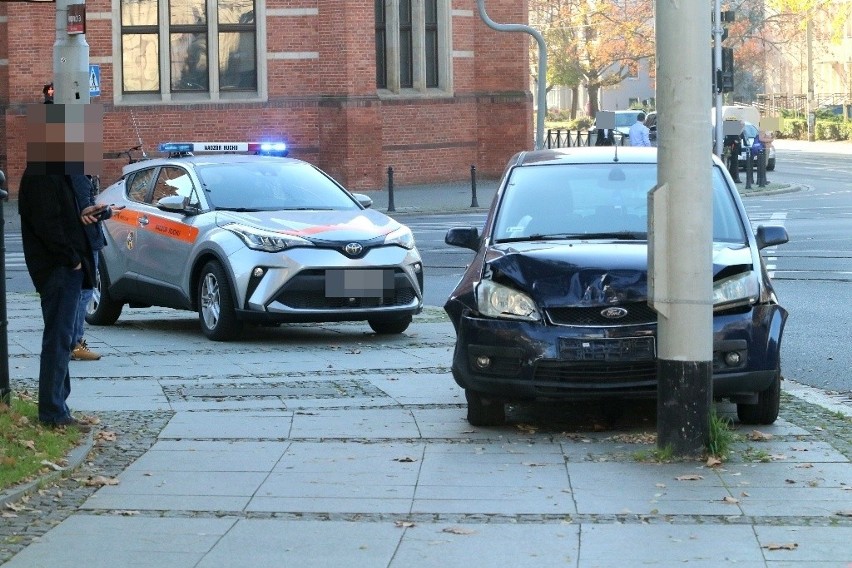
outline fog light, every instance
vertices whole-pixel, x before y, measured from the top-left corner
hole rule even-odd
[[[486,369],[490,366],[491,362],[490,357],[481,355],[475,358],[475,364],[478,368],[482,369]]]
[[[262,277],[264,273],[264,269],[260,267],[255,267],[252,272],[252,276],[256,278],[258,278]]]
[[[422,265],[420,263],[416,263],[413,265],[413,269],[415,273],[420,273],[422,269]]]
[[[742,359],[740,353],[735,351],[725,353],[725,363],[729,366],[734,367],[740,365]]]

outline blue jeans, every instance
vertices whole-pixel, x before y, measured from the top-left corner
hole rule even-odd
[[[72,345],[72,348],[81,342],[84,335],[84,330],[86,311],[88,305],[93,295],[94,289],[82,289],[80,300],[76,316],[74,331],[74,341]],[[98,269],[98,255],[97,251],[94,251],[94,269],[96,273]]]
[[[66,401],[71,392],[69,369],[70,354],[73,347],[73,336],[75,319],[80,300],[81,288],[83,280],[83,270],[75,270],[69,267],[63,266],[54,269],[44,287],[40,292],[42,313],[44,324],[39,376],[39,420],[44,423],[59,424],[66,422],[72,417]]]

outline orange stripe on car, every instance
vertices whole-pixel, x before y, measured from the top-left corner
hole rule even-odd
[[[173,239],[188,243],[194,243],[198,235],[198,228],[191,226],[162,217],[150,215],[137,211],[126,209],[112,213],[110,220],[135,227],[136,229],[155,233]],[[147,218],[148,223],[143,225],[139,222],[142,217]]]

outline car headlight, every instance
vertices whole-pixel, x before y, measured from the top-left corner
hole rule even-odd
[[[388,234],[385,239],[384,244],[387,245],[397,245],[407,249],[412,249],[415,245],[413,234],[409,228],[405,226],[401,226],[401,227]]]
[[[759,286],[757,278],[753,272],[749,271],[726,278],[714,283],[713,288],[713,300],[714,310],[722,310],[734,307],[754,304],[758,301],[759,291]]]
[[[299,237],[284,234],[272,231],[263,230],[258,228],[234,223],[223,226],[223,228],[239,236],[250,249],[268,252],[279,252],[297,246],[314,246],[311,242]]]
[[[517,319],[531,321],[539,321],[541,317],[535,304],[529,296],[512,288],[494,282],[490,280],[482,280],[476,288],[476,296],[478,309],[483,315],[491,317]]]

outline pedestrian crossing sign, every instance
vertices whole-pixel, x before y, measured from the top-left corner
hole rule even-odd
[[[89,64],[89,77],[90,97],[99,96],[101,95],[100,86],[100,69],[99,65]]]

